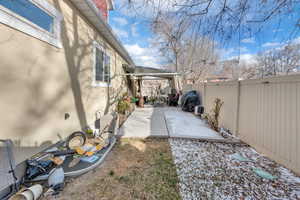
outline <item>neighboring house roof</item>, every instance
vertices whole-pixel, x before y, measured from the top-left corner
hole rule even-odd
[[[97,29],[108,42],[122,57],[122,58],[126,60],[130,66],[134,68],[136,66],[135,65],[132,59],[127,51],[124,47],[121,42],[113,32],[110,26],[103,20],[102,15],[97,7],[92,0],[70,0],[79,10]],[[108,2],[114,3],[110,0]]]

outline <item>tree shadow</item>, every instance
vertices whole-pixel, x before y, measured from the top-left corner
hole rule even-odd
[[[45,43],[36,41],[31,45],[28,41],[36,40],[31,38],[23,44],[29,45],[27,49],[17,44],[19,33],[7,29],[4,35],[8,35],[7,39],[0,40],[0,44],[8,47],[15,52],[15,57],[20,61],[16,62],[10,58],[3,59],[1,64],[15,67],[11,70],[1,70],[1,80],[0,89],[6,94],[3,105],[9,108],[4,111],[6,114],[4,122],[10,122],[1,137],[2,139],[11,138],[16,145],[18,156],[25,159],[70,134],[71,129],[85,129],[88,125],[88,117],[93,115],[87,112],[88,102],[91,102],[90,98],[96,101],[93,95],[97,98],[107,96],[105,104],[100,107],[104,109],[104,114],[108,114],[111,110],[112,106],[118,101],[119,97],[125,89],[126,80],[122,78],[121,83],[118,79],[117,73],[110,79],[121,85],[114,85],[114,87],[100,88],[96,89],[91,85],[92,81],[92,71],[91,60],[93,53],[93,41],[102,40],[101,35],[96,31],[94,27],[88,24],[89,28],[85,29],[82,23],[86,23],[87,19],[82,15],[70,1],[53,0],[54,7],[64,15],[61,25],[61,33],[62,49],[58,49]],[[75,112],[77,117],[64,122],[64,113],[69,112]],[[8,52],[2,52],[4,56],[9,55]],[[31,54],[25,51],[29,51],[36,52]],[[14,73],[16,69],[21,70]],[[24,105],[19,105],[21,101]],[[14,99],[21,99],[14,101]]]
[[[90,50],[93,43],[91,39],[87,44],[79,38],[79,29],[78,25],[79,21],[78,16],[73,10],[72,15],[72,29],[71,27],[72,33],[72,40],[68,34],[68,29],[67,25],[66,18],[63,18],[61,25],[62,30],[61,31],[61,39],[62,43],[65,53],[65,59],[67,63],[67,66],[71,84],[71,87],[74,99],[76,110],[77,115],[81,128],[84,129],[87,125],[87,119],[83,103],[82,97],[82,93],[81,84],[79,78],[81,71],[83,58],[87,55],[91,53]],[[58,0],[54,0],[54,6],[61,12],[63,11],[60,4],[62,2]],[[96,36],[94,34],[94,39]]]
[[[63,139],[68,133],[64,130],[68,129],[67,125],[69,122],[64,123],[62,114],[68,110],[75,111],[77,117],[70,121],[72,126],[79,126],[74,128],[79,128],[84,129],[88,125],[85,106],[83,101],[92,88],[91,83],[91,76],[86,75],[91,71],[91,66],[84,63],[92,54],[93,41],[97,39],[98,34],[94,31],[84,30],[80,25],[82,18],[73,5],[69,1],[54,0],[53,2],[56,9],[65,14],[65,6],[71,7],[72,11],[69,15],[65,15],[61,23],[61,33],[62,49],[58,49],[47,44],[36,42],[30,47],[35,54],[28,54],[27,49],[23,47],[16,51],[16,58],[23,62],[22,70],[23,74],[15,74],[8,70],[1,72],[4,91],[9,91],[9,94],[13,94],[10,88],[21,87],[16,94],[6,99],[10,99],[15,97],[23,99],[24,105],[20,105],[12,106],[9,100],[5,100],[4,105],[10,106],[7,121],[11,118],[14,122],[11,129],[11,134],[6,133],[0,137],[11,138],[14,142],[16,147],[15,152],[18,161],[22,161],[59,140]],[[7,43],[13,49],[18,47],[14,42],[14,38],[18,33],[7,31],[11,35],[7,40],[1,41]],[[13,60],[5,59],[3,64],[8,66],[16,64]],[[16,117],[9,117],[13,115],[18,115],[18,120],[16,121]],[[55,65],[61,62],[63,66]],[[53,66],[57,69],[50,70]],[[14,81],[16,85],[12,85],[12,81]],[[29,139],[31,144],[27,144]],[[27,41],[23,44],[29,44]]]
[[[106,105],[104,111],[104,115],[108,114],[110,111],[111,107],[117,103],[122,95],[122,92],[126,92],[128,91],[124,91],[124,87],[120,87],[116,88],[113,87],[108,85],[106,88],[106,92],[107,98]],[[127,81],[123,79],[122,78],[120,85],[123,86],[127,85]],[[111,81],[112,81],[117,78],[117,75],[115,75],[111,77]],[[112,110],[115,111],[117,110]]]

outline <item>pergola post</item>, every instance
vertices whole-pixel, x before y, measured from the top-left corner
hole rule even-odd
[[[132,94],[135,98],[137,95],[137,88],[136,77],[133,75],[130,76],[131,81],[132,85],[131,83],[132,91],[133,94]]]

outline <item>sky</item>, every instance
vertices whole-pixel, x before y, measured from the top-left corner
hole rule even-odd
[[[150,42],[154,40],[154,36],[151,30],[147,18],[137,17],[134,13],[130,12],[124,8],[124,0],[115,0],[115,10],[110,12],[109,23],[115,33],[120,39],[127,50],[134,60],[136,65],[151,67],[155,67],[159,68],[164,66],[164,60],[160,55],[158,49],[154,47]],[[268,50],[282,46],[288,41],[296,43],[300,43],[300,27],[296,28],[294,24],[300,17],[300,12],[295,12],[295,14],[284,18],[275,18],[268,22],[266,26],[261,30],[259,34],[253,35],[245,33],[241,35],[241,40],[236,39],[225,46],[219,47],[220,56],[222,60],[226,60],[234,58],[239,58],[244,61],[250,63],[254,62],[254,56],[259,52]],[[144,15],[147,15],[146,11]]]
[[[135,15],[128,13],[119,7],[121,5],[115,4],[115,10],[110,12],[109,23],[112,28],[114,32],[119,38],[127,50],[134,60],[136,65],[160,68],[162,59],[161,61],[158,50],[152,47],[151,41],[154,37],[149,27],[149,23],[144,19],[137,18]]]

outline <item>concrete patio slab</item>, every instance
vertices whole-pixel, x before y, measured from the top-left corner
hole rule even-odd
[[[181,111],[180,109],[174,108],[172,109],[165,110],[165,118],[170,137],[177,138],[204,139],[223,140],[225,139],[216,132],[210,128],[200,119],[191,113]]]
[[[139,138],[160,137],[165,137],[165,138],[169,136],[164,117],[164,108],[162,107],[146,107],[144,108],[137,108],[130,116],[120,129],[119,133],[118,135],[124,138]]]

